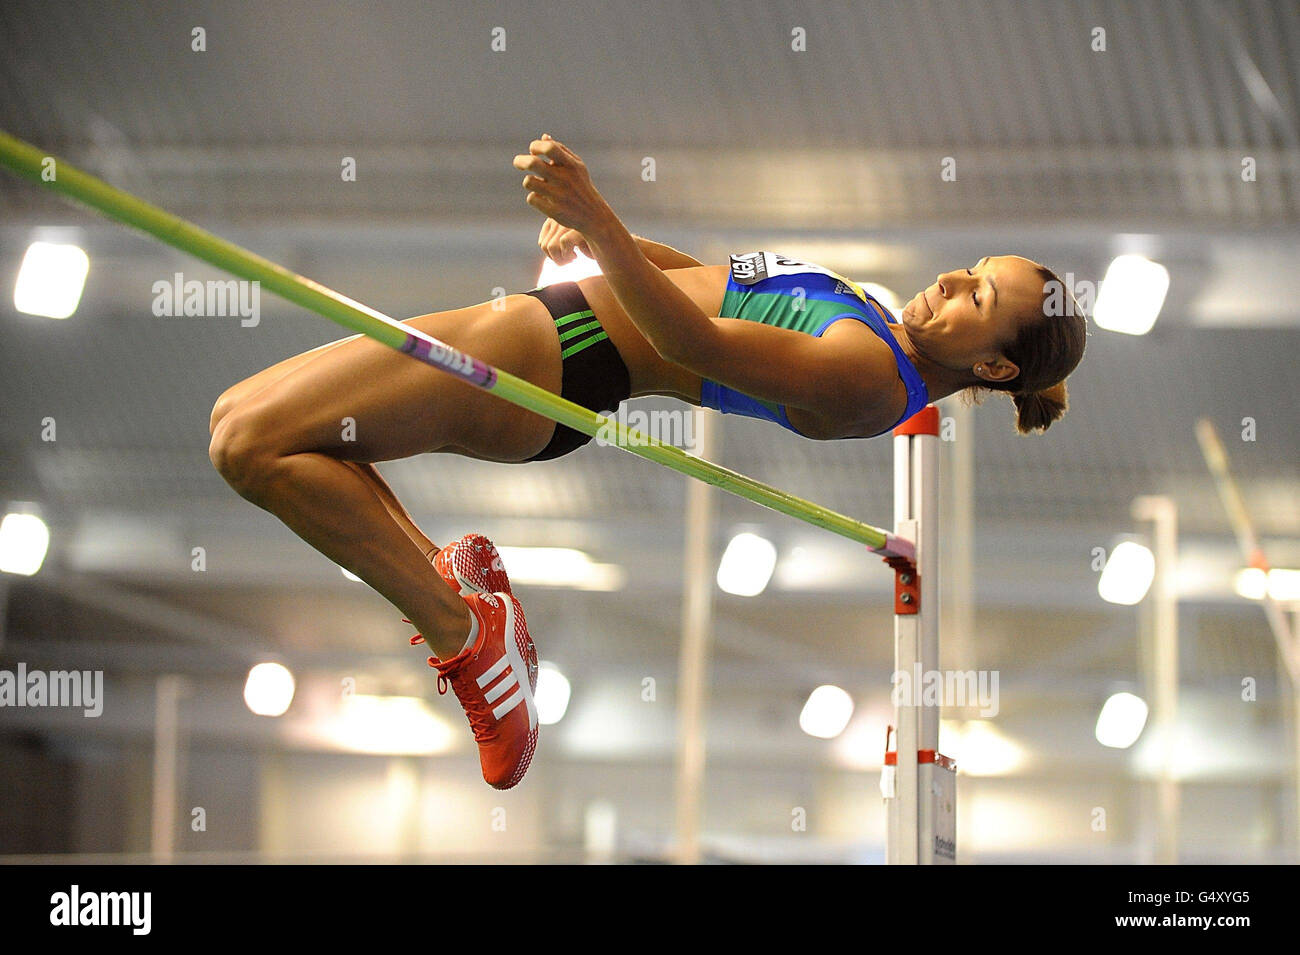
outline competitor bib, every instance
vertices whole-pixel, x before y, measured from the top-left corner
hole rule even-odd
[[[811,263],[803,262],[772,252],[762,251],[729,256],[732,281],[740,285],[751,285],[776,276],[794,275],[810,273],[822,274],[838,280],[837,292],[853,294],[866,303],[865,293],[852,281],[835,272]]]

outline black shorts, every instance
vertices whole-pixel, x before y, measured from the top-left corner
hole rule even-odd
[[[528,291],[546,305],[553,319],[560,338],[562,366],[562,397],[597,412],[613,411],[624,400],[630,397],[630,377],[624,361],[595,316],[576,282],[567,281]],[[554,459],[577,449],[590,441],[591,436],[557,423],[552,438],[543,450],[527,460],[533,461]]]

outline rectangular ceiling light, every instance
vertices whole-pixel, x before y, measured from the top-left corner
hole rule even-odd
[[[1170,284],[1169,272],[1165,267],[1140,255],[1127,254],[1116,257],[1109,266],[1099,289],[1094,309],[1094,320],[1100,328],[1133,335],[1145,335],[1153,326],[1160,312]]]
[[[89,266],[88,255],[78,246],[37,241],[30,244],[22,261],[14,291],[14,306],[19,312],[48,318],[64,319],[75,313],[82,295]]]
[[[627,573],[620,565],[595,563],[585,552],[576,549],[556,547],[523,547],[499,546],[499,553],[512,583],[603,591],[620,590],[626,583]]]

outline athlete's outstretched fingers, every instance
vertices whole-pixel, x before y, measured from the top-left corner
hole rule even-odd
[[[548,173],[553,169],[552,165],[539,155],[521,155],[514,156],[513,165],[519,170],[528,172],[537,179],[545,181]]]
[[[548,250],[551,241],[557,230],[563,228],[552,219],[548,217],[544,222],[539,233],[538,244],[540,248],[544,251]]]
[[[560,264],[567,264],[575,260],[576,254],[574,250],[578,240],[578,235],[574,230],[566,229],[556,238],[555,261]]]
[[[553,201],[551,185],[547,180],[533,171],[543,165],[543,161],[535,157],[521,156],[516,156],[513,163],[519,170],[526,170],[530,173],[524,177],[521,183],[522,187],[528,191],[526,202],[550,216],[548,209]]]
[[[534,152],[544,156],[553,163],[559,165],[571,165],[585,168],[585,164],[575,152],[561,142],[552,138],[547,133],[542,140],[536,141],[532,145],[537,147]]]
[[[529,147],[530,153],[536,158],[538,158],[549,165],[553,164],[555,159],[558,154],[558,141],[546,139],[530,141]]]
[[[568,264],[576,259],[575,250],[580,249],[590,258],[591,254],[584,237],[577,231],[561,225],[552,218],[548,217],[539,238],[539,246],[546,255],[559,265]]]
[[[545,252],[553,261],[560,265],[568,264],[576,259],[576,248],[587,245],[584,238],[578,231],[557,224],[543,247]],[[555,221],[548,218],[548,222]]]

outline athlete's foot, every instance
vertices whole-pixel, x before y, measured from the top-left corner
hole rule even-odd
[[[435,552],[431,562],[445,582],[462,597],[475,593],[502,592],[513,595],[509,579],[498,551],[490,540],[481,534],[469,533]],[[410,641],[413,646],[423,643],[425,639],[417,633]],[[410,623],[409,619],[403,618],[403,622]]]
[[[432,563],[435,570],[460,597],[473,594],[516,594],[510,587],[510,579],[494,544],[481,534],[466,534],[444,547],[435,549]],[[424,642],[422,634],[416,634],[411,640],[411,647]],[[412,622],[402,616],[403,625]]]
[[[503,593],[512,594],[509,579],[498,551],[490,540],[481,534],[470,533],[449,544],[438,552],[434,559],[434,566],[447,583],[464,596],[474,593]]]
[[[538,668],[536,651],[518,600],[505,591],[496,593],[472,594],[464,598],[477,624],[478,634],[472,645],[446,661],[431,656],[427,662],[439,672],[438,690],[443,695],[450,684],[464,709],[479,748],[481,767],[485,781],[500,791],[517,785],[526,773],[536,747],[539,722],[534,698]]]

